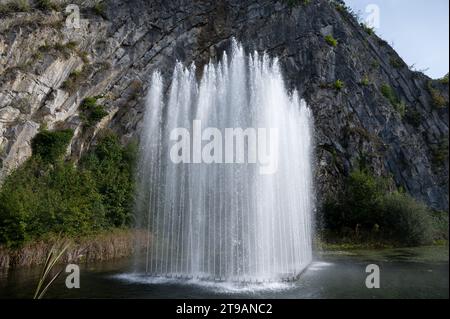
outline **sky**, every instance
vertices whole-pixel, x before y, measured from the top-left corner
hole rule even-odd
[[[345,0],[346,4],[359,14],[363,20],[368,19],[374,23],[376,33],[382,38],[391,44],[408,65],[414,65],[414,69],[422,71],[432,78],[440,78],[449,72],[449,0]]]

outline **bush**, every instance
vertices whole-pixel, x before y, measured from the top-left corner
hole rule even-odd
[[[134,189],[133,174],[133,169],[137,152],[137,148],[135,144],[130,144],[125,148],[121,146],[116,135],[107,133],[101,140],[95,148],[93,152],[90,153],[81,160],[81,168],[91,172],[96,183],[98,191],[102,197],[102,200],[107,213],[108,222],[112,225],[117,226],[129,225],[131,216]]]
[[[354,237],[383,241],[410,246],[426,244],[430,243],[435,235],[435,227],[431,211],[406,194],[397,192],[390,193],[388,189],[388,183],[386,179],[373,176],[365,171],[353,171],[346,181],[343,191],[338,194],[337,198],[327,200],[323,206],[325,226],[327,230],[341,237],[345,237],[349,234]]]
[[[97,102],[97,98],[93,97],[89,97],[85,99],[84,99],[80,107],[80,108],[82,112],[82,116],[81,117],[85,125],[85,126],[90,127],[95,125],[96,124],[108,114],[102,105],[98,105]]]
[[[432,81],[429,81],[427,86],[429,94],[431,95],[432,102],[434,107],[438,109],[441,109],[446,107],[447,105],[448,107],[448,102],[442,94],[441,94],[439,90],[434,88],[431,82]]]
[[[388,99],[392,106],[395,106],[398,102],[399,104],[399,100],[395,92],[392,88],[392,87],[387,84],[383,84],[381,87],[381,92],[383,96],[387,99]]]
[[[338,91],[342,90],[344,88],[345,84],[343,81],[338,79],[339,80],[336,80],[333,84],[334,89]]]
[[[132,208],[132,198],[134,181],[132,172],[137,148],[131,143],[127,148],[120,145],[116,136],[112,134],[107,134],[90,153],[85,156],[77,169],[72,162],[61,162],[49,163],[43,160],[39,154],[35,154],[21,167],[7,177],[0,193],[0,242],[9,246],[19,246],[27,241],[62,233],[71,236],[83,235],[93,233],[116,226],[124,226],[129,225]]]
[[[381,203],[380,227],[383,231],[385,236],[392,240],[397,241],[409,246],[413,246],[429,244],[433,241],[433,220],[430,212],[425,205],[417,202],[406,194],[396,192],[385,196]]]
[[[325,40],[329,45],[333,47],[337,47],[338,43],[338,41],[331,35],[326,35],[324,39],[325,39]]]
[[[74,236],[86,234],[103,228],[106,224],[105,213],[99,194],[96,190],[94,181],[89,173],[81,173],[70,163],[60,163],[52,166],[44,162],[39,158],[32,157],[26,164],[7,178],[0,193],[0,243],[4,243],[10,246],[17,246],[29,240],[42,237],[46,235],[62,233]]]
[[[34,156],[38,156],[45,162],[49,163],[53,163],[61,159],[66,152],[68,146],[73,136],[74,131],[69,129],[65,130],[51,132],[46,130],[39,133],[34,137],[31,144],[33,153]]]
[[[48,11],[51,10],[58,10],[59,8],[57,4],[50,0],[37,0],[36,3],[36,7],[39,9]]]
[[[28,0],[12,0],[5,4],[0,4],[0,14],[3,14],[17,12],[29,12],[31,8]]]

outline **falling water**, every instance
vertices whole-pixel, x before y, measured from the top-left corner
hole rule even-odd
[[[291,94],[287,93],[277,59],[255,53],[246,57],[241,46],[234,40],[230,57],[225,53],[220,63],[210,63],[204,67],[200,83],[196,79],[195,66],[187,68],[178,63],[175,67],[171,82],[166,93],[162,76],[158,71],[153,74],[148,94],[141,143],[137,208],[140,226],[148,230],[145,270],[148,275],[228,281],[266,281],[292,279],[304,270],[312,259],[311,237],[312,193],[312,171],[311,158],[312,144],[310,111],[295,91]],[[174,128],[185,128],[192,133],[194,120],[201,120],[202,129],[211,127],[223,132],[227,128],[278,128],[277,169],[273,174],[260,174],[261,163],[175,163],[170,156],[170,150],[174,143],[169,136]]]

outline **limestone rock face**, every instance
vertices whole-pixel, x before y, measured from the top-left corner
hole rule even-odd
[[[64,12],[3,13],[0,22],[0,180],[26,160],[31,153],[30,142],[42,124],[49,128],[74,128],[76,133],[72,145],[71,156],[76,159],[93,143],[100,128],[107,127],[119,133],[124,143],[139,137],[147,88],[152,71],[159,69],[167,80],[177,60],[187,64],[195,63],[200,74],[204,64],[221,56],[234,36],[250,52],[257,50],[278,57],[289,89],[297,89],[314,113],[316,133],[316,186],[319,201],[337,190],[351,170],[360,167],[371,167],[377,175],[391,176],[397,187],[401,187],[417,199],[436,209],[448,210],[448,85],[411,70],[387,43],[363,28],[349,13],[327,0],[313,0],[308,4],[288,5],[287,1],[257,0],[230,0],[218,1],[196,0],[110,0],[101,14],[91,8],[82,7],[80,28],[67,27]],[[110,114],[91,131],[81,130],[79,105],[88,96],[102,96],[100,100]],[[324,39],[329,34],[339,43],[333,47]],[[344,85],[340,90],[336,84],[338,80]],[[387,90],[395,97],[389,99]]]

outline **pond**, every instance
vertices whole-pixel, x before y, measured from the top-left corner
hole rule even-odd
[[[65,285],[65,272],[47,292],[46,298],[283,298],[287,299],[298,298],[439,298],[449,298],[449,261],[448,247],[422,247],[397,249],[349,251],[330,251],[317,253],[313,262],[296,282],[258,283],[240,285],[229,283],[216,283],[187,280],[153,278],[133,273],[134,258],[132,258],[81,266],[80,289],[68,289]],[[0,298],[31,298],[39,276],[40,267],[33,267],[14,270],[0,275]],[[377,264],[380,269],[380,289],[368,289],[365,283],[367,275],[365,267],[370,264]]]

